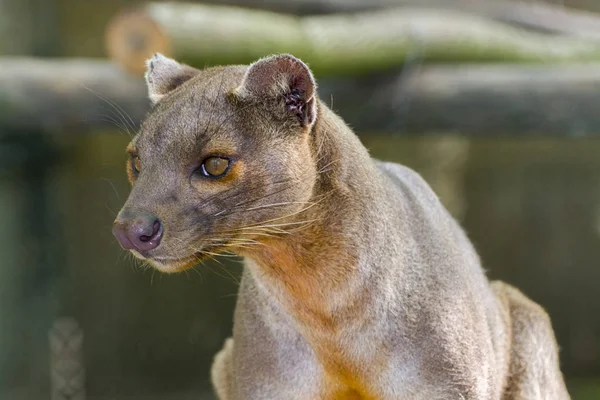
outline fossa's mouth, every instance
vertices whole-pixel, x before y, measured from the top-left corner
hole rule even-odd
[[[134,250],[132,252],[136,257],[149,263],[153,267],[163,273],[175,273],[187,270],[195,266],[203,261],[212,257],[220,252],[220,249],[217,248],[208,250],[208,249],[191,254],[187,256],[175,258],[171,257],[146,257]]]
[[[193,267],[199,263],[203,260],[202,255],[198,253],[191,256],[185,258],[171,259],[167,258],[153,259],[148,259],[149,263],[155,268],[161,272],[166,273],[175,273],[184,271]]]

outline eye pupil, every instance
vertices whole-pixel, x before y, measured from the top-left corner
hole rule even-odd
[[[220,157],[208,157],[203,163],[203,170],[207,176],[215,177],[223,175],[227,170],[229,166],[230,160],[226,158]]]

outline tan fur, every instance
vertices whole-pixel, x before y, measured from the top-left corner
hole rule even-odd
[[[227,249],[245,257],[246,264],[234,318],[234,333],[214,359],[211,376],[219,400],[418,400],[455,399],[486,400],[564,400],[569,398],[559,367],[557,346],[547,313],[515,289],[500,282],[489,283],[469,240],[419,175],[400,165],[373,160],[351,130],[316,97],[316,83],[307,66],[289,55],[265,58],[252,65],[214,68],[198,71],[158,55],[151,60],[147,77],[150,95],[155,105],[129,149],[143,167],[138,177],[129,172],[134,189],[118,217],[124,219],[151,212],[162,220],[165,234],[160,245],[143,256],[163,272],[175,272],[189,267],[199,259]],[[203,158],[217,153],[234,161],[229,174],[218,180],[203,178],[195,172]]]

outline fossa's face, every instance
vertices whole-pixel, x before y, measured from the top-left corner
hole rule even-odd
[[[113,232],[123,248],[144,259],[163,272],[176,272],[193,266],[201,259],[227,250],[243,255],[274,237],[289,234],[300,221],[297,217],[308,207],[317,172],[316,161],[312,159],[310,131],[316,116],[316,102],[312,77],[304,64],[289,56],[279,56],[259,61],[250,67],[223,67],[200,71],[183,66],[161,56],[156,56],[150,61],[147,77],[151,97],[156,103],[136,136],[128,146],[127,173],[132,186],[130,195],[115,221]]]

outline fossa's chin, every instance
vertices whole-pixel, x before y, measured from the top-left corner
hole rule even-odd
[[[175,273],[184,271],[193,267],[203,260],[198,256],[194,256],[189,258],[179,259],[148,259],[149,262],[154,268],[163,273]]]
[[[132,250],[132,254],[136,257],[147,262],[155,269],[163,273],[175,273],[184,271],[191,268],[210,257],[210,256],[200,253],[192,254],[186,257],[173,258],[163,257],[145,257],[135,250]]]

